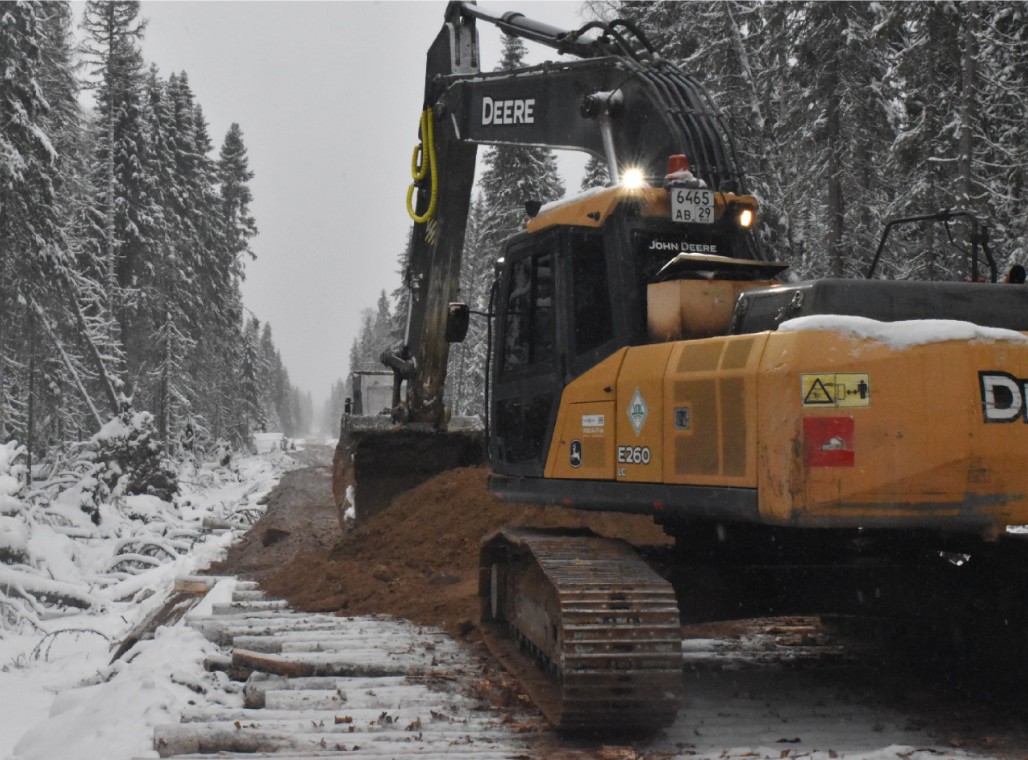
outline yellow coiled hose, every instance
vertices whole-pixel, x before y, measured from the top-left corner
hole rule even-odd
[[[420,129],[421,141],[415,148],[412,156],[411,171],[413,181],[407,190],[407,212],[415,223],[426,223],[433,217],[436,209],[438,194],[438,175],[436,169],[436,156],[434,143],[432,109],[426,109],[421,113]],[[416,214],[414,207],[414,193],[420,182],[430,175],[431,191],[429,205],[425,212],[420,215]]]

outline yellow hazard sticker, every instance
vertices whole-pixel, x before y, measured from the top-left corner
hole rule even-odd
[[[803,407],[841,408],[870,407],[871,391],[868,373],[834,373],[830,374],[801,374],[801,397]]]

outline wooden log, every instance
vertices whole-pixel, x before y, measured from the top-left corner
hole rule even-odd
[[[48,576],[39,575],[0,563],[0,584],[6,596],[28,600],[33,606],[40,605],[48,607],[67,607],[86,610],[91,608],[96,600],[91,597],[86,589],[76,584],[53,580]]]
[[[338,630],[339,625],[335,618],[309,615],[305,616],[298,615],[279,618],[246,619],[226,618],[202,618],[187,620],[187,624],[197,630],[207,639],[220,646],[230,646],[235,636],[248,634],[267,635],[287,630],[329,631]]]
[[[241,671],[260,671],[290,677],[329,676],[389,676],[404,675],[426,669],[404,663],[389,661],[384,658],[371,662],[358,660],[346,661],[339,660],[338,655],[319,656],[315,654],[308,654],[302,657],[295,656],[289,657],[234,648],[231,658],[232,666]]]
[[[387,633],[370,637],[366,634],[328,629],[322,631],[308,632],[302,638],[287,630],[266,635],[258,634],[246,634],[233,637],[232,646],[239,648],[272,653],[279,652],[341,652],[372,649],[375,651],[404,654],[456,656],[456,652],[439,653],[433,644],[426,645],[405,635],[391,635]],[[369,641],[374,642],[375,647],[369,647]]]
[[[239,723],[248,726],[257,726],[264,730],[299,731],[317,726],[319,730],[336,726],[346,726],[339,731],[351,732],[349,727],[353,726],[355,731],[375,731],[403,729],[415,723],[426,731],[428,727],[462,725],[466,731],[471,726],[485,726],[491,724],[492,720],[473,714],[466,705],[463,709],[454,705],[422,705],[410,707],[359,707],[343,704],[332,710],[285,710],[212,707],[184,709],[181,718],[181,723],[230,724]]]
[[[235,589],[232,596],[233,601],[261,601],[266,599],[266,595],[264,591],[258,588],[258,589]]]
[[[212,605],[212,612],[214,616],[236,616],[251,615],[255,613],[273,613],[288,609],[288,602],[281,600],[260,600],[256,601],[231,602]]]
[[[185,593],[201,595],[208,593],[221,578],[216,576],[181,576],[175,579],[174,586],[174,591],[180,593]]]
[[[450,641],[448,635],[439,631],[428,631],[420,633],[401,627],[387,625],[369,626],[365,625],[355,626],[352,621],[340,618],[322,618],[332,622],[332,629],[337,637],[346,637],[377,640],[387,638],[410,643],[416,643],[438,647],[447,646],[454,650],[458,650]],[[322,639],[324,635],[309,627],[280,627],[270,633],[260,633],[254,635],[273,635],[279,638],[298,641]]]
[[[326,617],[321,619],[332,621],[333,636],[340,638],[348,637],[361,640],[373,639],[377,641],[386,637],[409,643],[416,643],[438,647],[447,647],[457,652],[457,647],[451,643],[448,635],[444,632],[431,630],[419,633],[403,627],[389,625],[357,626],[353,625],[354,621],[343,618]],[[326,636],[316,628],[288,626],[274,629],[269,633],[257,633],[252,635],[272,635],[280,639],[293,641],[320,640]],[[252,623],[243,623],[244,626],[255,627]],[[236,625],[232,622],[227,622],[229,626]],[[268,624],[257,623],[257,627]]]
[[[253,730],[243,731],[231,726],[183,725],[156,726],[154,734],[154,747],[161,758],[165,758],[191,754],[233,752],[247,753],[328,749],[320,743],[322,737],[309,735],[282,736],[274,733]]]
[[[213,724],[196,723],[155,727],[154,746],[161,758],[193,754],[282,752],[353,751],[354,746],[367,752],[373,749],[384,750],[381,754],[393,757],[410,757],[419,749],[423,755],[428,750],[448,752],[456,747],[454,742],[461,741],[482,750],[507,748],[508,753],[515,749],[503,733],[468,731],[468,726],[450,725],[447,730],[385,730],[368,733],[359,731],[350,732],[348,724],[335,724],[317,731],[311,730],[299,732],[250,727],[246,724]],[[483,753],[477,752],[472,755],[480,758]]]
[[[358,688],[386,688],[400,686],[409,682],[408,677],[402,676],[359,678],[314,677],[292,678],[254,671],[249,677],[243,689],[244,706],[250,708],[265,707],[267,693],[300,690],[311,692],[320,691],[331,693],[339,689]]]
[[[193,593],[171,592],[162,606],[154,610],[129,631],[114,652],[110,661],[112,664],[133,648],[138,641],[152,638],[157,628],[163,625],[174,625],[191,609],[200,601],[201,597]]]
[[[231,656],[220,654],[214,654],[205,658],[204,663],[205,670],[209,672],[228,672],[233,666]]]
[[[215,532],[223,532],[231,530],[238,530],[245,531],[250,527],[247,523],[240,521],[232,521],[220,518],[216,518],[208,516],[203,518],[201,522],[201,527],[204,531]]]
[[[364,745],[355,742],[346,746],[346,756],[341,756],[340,750],[324,751],[320,750],[296,752],[263,752],[240,754],[224,754],[213,756],[207,753],[178,755],[179,760],[213,760],[217,758],[241,760],[339,760],[344,757],[348,760],[377,760],[381,758],[416,758],[420,760],[448,760],[453,756],[469,757],[478,760],[508,760],[530,756],[525,744],[506,746],[500,743],[486,746],[482,743],[460,744],[442,748],[436,745],[386,744],[369,743]],[[149,757],[132,760],[153,760]]]
[[[223,615],[237,616],[241,619],[251,619],[255,620],[268,619],[276,619],[287,613],[296,616],[308,616],[307,614],[288,610],[288,604],[282,600],[268,600],[261,602],[225,603],[222,607],[224,611],[213,610],[212,617]]]
[[[299,710],[386,709],[395,708],[399,709],[425,707],[444,712],[459,711],[468,707],[463,698],[456,694],[431,690],[423,686],[411,684],[399,687],[381,687],[363,688],[341,687],[335,690],[269,690],[264,692],[263,707],[268,710]]]
[[[467,661],[457,651],[438,651],[433,647],[427,647],[421,642],[400,639],[393,641],[388,640],[382,641],[380,646],[369,648],[367,640],[363,637],[358,638],[348,637],[347,638],[328,636],[320,641],[294,641],[287,638],[281,642],[280,650],[282,654],[325,653],[336,653],[346,655],[361,651],[376,652],[380,654],[414,660],[424,664],[441,665]]]

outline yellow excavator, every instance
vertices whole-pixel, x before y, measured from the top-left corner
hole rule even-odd
[[[358,520],[385,506],[396,492],[444,468],[472,463],[487,450],[491,491],[502,500],[651,515],[675,540],[674,549],[654,562],[623,543],[580,533],[504,530],[483,540],[480,565],[481,623],[490,645],[523,674],[525,685],[552,723],[564,730],[654,730],[673,721],[681,694],[680,621],[788,614],[827,614],[909,622],[929,635],[964,621],[980,632],[1025,636],[1025,546],[1007,527],[1028,523],[1028,287],[999,283],[984,229],[966,212],[950,211],[890,223],[921,222],[968,225],[967,273],[958,283],[876,280],[880,247],[866,279],[789,281],[784,264],[765,259],[753,230],[759,213],[713,100],[693,77],[664,60],[630,21],[594,22],[573,33],[469,3],[450,3],[442,30],[429,50],[416,182],[408,199],[415,219],[408,272],[411,299],[405,343],[382,357],[396,377],[393,418],[344,417],[335,466],[338,484],[355,483]],[[496,252],[485,430],[448,418],[442,401],[449,343],[464,337],[470,310],[458,301],[458,279],[478,145],[530,145],[583,150],[607,160],[611,185],[556,204],[527,203],[527,227]],[[479,70],[478,22],[556,49],[572,59],[492,74]]]

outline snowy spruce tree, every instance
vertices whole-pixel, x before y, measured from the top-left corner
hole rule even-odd
[[[584,191],[594,188],[606,187],[610,182],[610,177],[606,161],[595,156],[591,155],[587,161],[584,171],[580,186],[580,191]]]
[[[811,158],[796,167],[796,182],[820,192],[821,201],[815,205],[820,222],[807,231],[805,237],[818,251],[818,261],[803,260],[804,269],[814,275],[858,276],[865,271],[883,223],[880,212],[890,201],[885,162],[873,159],[886,153],[894,135],[890,112],[897,94],[886,75],[891,49],[888,11],[879,6],[861,3],[810,3],[788,18],[788,29],[799,64],[790,68],[786,85],[796,94],[783,114],[785,124],[794,126],[789,152]]]
[[[996,241],[1006,242],[1003,248],[996,251],[1003,272],[1016,263],[1024,265],[1028,248],[1028,206],[1025,195],[1028,178],[1028,137],[1024,128],[1026,84],[1028,80],[1028,6],[1020,2],[963,5],[963,14],[978,13],[973,29],[966,24],[962,52],[966,70],[974,65],[974,91],[962,93],[962,100],[968,107],[968,125],[973,143],[970,158],[970,180],[966,191],[975,207],[986,207]]]
[[[37,79],[43,72],[41,23],[38,15],[43,7],[25,3],[6,3],[0,6],[0,68],[5,73],[0,79],[0,261],[0,440],[17,436],[32,442],[39,366],[41,362],[39,312],[51,301],[47,289],[61,254],[62,245],[54,187],[57,155],[44,129],[48,106]]]
[[[146,22],[139,18],[139,2],[101,2],[94,0],[86,4],[83,23],[86,39],[83,49],[92,79],[97,105],[92,152],[94,204],[89,244],[103,263],[109,291],[109,307],[117,321],[117,337],[124,349],[126,396],[130,397],[142,363],[142,348],[148,338],[138,299],[144,291],[138,278],[147,278],[156,256],[154,246],[155,224],[161,213],[153,198],[153,177],[146,172],[148,141],[144,116],[144,65],[140,47]]]
[[[220,215],[224,230],[228,252],[238,259],[244,256],[255,257],[249,246],[250,240],[257,235],[256,220],[250,215],[250,205],[254,199],[248,183],[255,176],[249,167],[249,161],[241,129],[238,123],[232,123],[224,139],[217,164],[217,174],[219,185]]]

